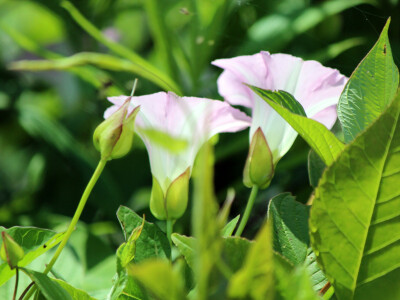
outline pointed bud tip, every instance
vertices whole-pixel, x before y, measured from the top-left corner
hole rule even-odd
[[[255,132],[251,140],[249,151],[244,170],[243,179],[244,183],[247,187],[251,187],[255,185],[260,188],[264,188],[268,187],[273,177],[274,173],[274,169],[273,156],[269,147],[267,141],[263,132],[259,127]]]

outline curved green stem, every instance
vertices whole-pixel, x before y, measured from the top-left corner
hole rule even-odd
[[[46,267],[43,273],[47,275],[50,271],[66,245],[82,213],[89,196],[93,188],[101,174],[105,166],[107,161],[102,159],[98,164],[96,169],[93,174],[81,198],[77,208],[73,217],[66,232],[53,257],[50,262]],[[34,286],[33,286],[26,295],[24,299],[29,299],[33,294],[36,290]]]
[[[245,211],[241,220],[238,228],[235,234],[236,237],[242,236],[241,235],[246,225],[250,215],[252,209],[254,205],[255,200],[258,192],[258,186],[254,185],[252,188],[248,201],[246,206]]]
[[[171,248],[172,250],[172,241],[171,237],[173,230],[173,220],[168,220],[170,219],[166,220],[166,231],[167,237]]]

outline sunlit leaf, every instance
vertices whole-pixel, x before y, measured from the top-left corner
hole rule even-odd
[[[399,166],[400,158],[400,131],[399,127],[400,99],[398,96],[386,112],[382,114],[376,122],[348,145],[335,163],[326,170],[318,186],[311,211],[310,222],[311,242],[317,258],[329,280],[333,284],[338,300],[351,299],[396,299],[400,297],[400,290],[396,282],[400,275],[400,263],[399,238],[400,220],[399,216],[400,206]]]
[[[389,43],[388,32],[390,22],[389,18],[377,42],[360,64],[351,76],[343,91],[338,104],[338,117],[341,122],[346,143],[352,140],[379,116],[393,99],[396,94],[399,83],[399,73],[392,56],[391,48]]]

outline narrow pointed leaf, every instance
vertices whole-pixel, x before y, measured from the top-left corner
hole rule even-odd
[[[251,87],[253,91],[259,95],[263,99],[278,113],[288,122],[320,157],[326,165],[331,165],[343,149],[344,145],[336,138],[334,134],[327,129],[324,125],[314,120],[310,119],[299,113],[300,111],[298,107],[295,103],[299,103],[294,98],[294,97],[287,93],[282,94],[282,91],[274,92],[266,91],[256,87]]]
[[[240,215],[237,216],[226,224],[222,230],[222,236],[224,237],[228,237],[232,235],[240,218]]]
[[[86,292],[84,290],[78,289],[72,286],[66,282],[62,280],[56,279],[52,279],[52,281],[60,285],[72,298],[72,299],[87,300],[96,300],[96,299],[92,297]]]
[[[164,89],[173,91],[178,94],[182,94],[176,83],[168,76],[164,74],[150,63],[139,55],[131,50],[121,45],[106,38],[99,29],[96,28],[90,21],[86,19],[72,3],[68,1],[62,1],[62,5],[70,14],[73,19],[89,34],[94,38],[105,45],[112,51],[117,54],[130,60],[138,71],[138,74],[154,82]]]
[[[27,269],[23,268],[22,270],[30,277],[32,281],[34,281],[40,291],[44,296],[48,300],[74,300],[71,296],[59,283],[51,279],[46,275],[42,273]]]
[[[273,262],[272,239],[272,232],[271,223],[266,222],[258,233],[254,243],[251,246],[247,254],[242,268],[231,277],[228,288],[228,296],[232,298],[237,298],[244,299],[249,298],[257,300],[265,300],[274,299],[274,285]]]
[[[400,299],[400,289],[397,283],[400,276],[400,233],[400,174],[399,170],[400,156],[400,129],[399,125],[400,97],[397,97],[384,114],[370,127],[347,146],[334,165],[330,166],[325,172],[316,191],[316,196],[311,210],[310,221],[311,242],[317,258],[329,280],[334,286],[338,300]]]
[[[395,96],[399,83],[399,73],[392,56],[391,48],[389,43],[388,32],[390,22],[389,18],[377,42],[360,64],[351,76],[343,91],[338,104],[338,117],[342,125],[345,139],[346,142],[350,142],[382,113]]]

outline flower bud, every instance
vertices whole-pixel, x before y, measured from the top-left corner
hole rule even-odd
[[[124,104],[114,113],[100,124],[95,130],[93,137],[93,141],[96,148],[101,154],[101,159],[109,160],[125,156],[130,150],[132,145],[134,133],[134,124],[136,116],[139,111],[139,106],[137,107],[128,115],[128,108],[130,104],[130,97],[128,97]]]
[[[152,213],[157,219],[162,220],[175,220],[181,217],[184,213],[186,209],[188,201],[188,187],[190,175],[190,168],[187,168],[186,171],[179,176],[173,181],[169,185],[165,194],[159,183],[153,175],[153,183],[150,201],[150,209]]]
[[[3,231],[2,234],[2,238],[3,242],[0,251],[0,258],[8,263],[9,267],[13,269],[17,267],[19,261],[23,259],[24,255],[24,252],[20,245],[18,245],[10,235]]]
[[[255,132],[252,138],[250,145],[249,151],[244,170],[243,180],[245,185],[248,187],[252,187],[255,185],[261,188],[265,188],[269,186],[270,182],[273,177],[274,173],[274,168],[273,157],[270,149],[261,128],[258,128]]]

